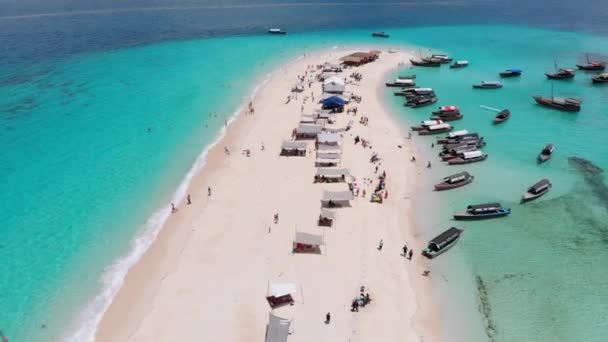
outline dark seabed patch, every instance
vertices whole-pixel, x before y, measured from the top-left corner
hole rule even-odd
[[[479,301],[479,311],[482,315],[485,328],[485,332],[491,342],[495,341],[495,337],[498,333],[495,324],[492,319],[491,314],[491,307],[487,290],[486,286],[480,275],[476,275],[476,284]]]

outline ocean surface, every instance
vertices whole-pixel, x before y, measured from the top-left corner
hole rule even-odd
[[[465,168],[477,176],[472,186],[447,193],[420,193],[420,212],[440,214],[417,216],[419,237],[425,241],[452,224],[449,214],[479,201],[499,201],[514,210],[511,216],[504,219],[466,224],[466,233],[456,248],[433,262],[433,278],[442,300],[445,333],[450,339],[467,341],[562,340],[603,341],[608,334],[608,276],[605,271],[608,237],[608,188],[602,175],[581,171],[567,159],[577,155],[607,169],[608,87],[591,86],[588,73],[579,72],[573,81],[554,82],[554,94],[584,99],[583,109],[578,115],[539,108],[530,97],[535,94],[549,95],[552,87],[543,75],[557,61],[561,67],[571,67],[588,52],[599,58],[608,56],[607,6],[599,1],[562,2],[543,4],[466,1],[312,3],[275,0],[260,4],[199,2],[125,1],[106,5],[57,0],[41,3],[36,1],[0,2],[0,203],[0,232],[4,238],[0,242],[0,329],[13,341],[90,341],[101,313],[116,292],[128,267],[133,264],[154,238],[168,212],[168,203],[180,200],[191,174],[204,165],[204,150],[222,134],[223,127],[274,67],[313,49],[345,45],[419,46],[423,55],[438,50],[472,62],[469,68],[460,70],[434,69],[399,70],[417,73],[420,84],[436,88],[442,104],[459,104],[466,117],[455,126],[482,133],[487,141],[488,161],[464,168],[440,166],[429,138],[413,138],[424,152],[418,159],[434,161],[428,182]],[[473,91],[471,83],[497,78],[497,72],[509,68],[523,68],[523,77],[504,81],[505,88],[495,91]],[[519,206],[518,201],[525,188],[545,176],[555,185],[548,195],[535,202]],[[407,109],[387,91],[394,113],[409,124],[425,119],[432,109]],[[512,118],[501,126],[490,125],[494,113],[479,106],[511,109]],[[538,166],[534,157],[550,141],[558,146],[553,160]],[[270,26],[280,26],[292,32],[288,36],[270,37],[262,33]],[[376,41],[368,35],[372,29],[390,31],[390,40]]]

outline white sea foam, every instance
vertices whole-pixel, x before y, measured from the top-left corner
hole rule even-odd
[[[129,250],[125,256],[121,257],[107,267],[100,279],[100,290],[91,301],[87,303],[83,310],[77,315],[72,328],[63,336],[62,340],[68,342],[93,342],[98,328],[104,314],[111,304],[123,284],[128,271],[138,262],[156,239],[170,214],[170,203],[178,203],[184,200],[191,183],[195,176],[202,170],[206,163],[208,152],[224,138],[228,126],[233,123],[244,108],[244,103],[233,114],[227,121],[227,125],[222,128],[217,138],[209,145],[203,151],[197,158],[177,189],[172,195],[169,203],[154,213],[146,222],[131,242]],[[249,100],[253,100],[259,89],[270,81],[273,73],[268,73],[262,82],[258,83],[250,93]]]

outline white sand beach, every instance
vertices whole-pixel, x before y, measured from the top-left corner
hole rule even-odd
[[[323,190],[349,190],[346,183],[312,183],[316,170],[314,142],[309,140],[306,157],[279,155],[282,142],[291,139],[293,129],[297,127],[302,113],[310,113],[320,108],[321,82],[307,83],[322,71],[308,68],[328,62],[335,63],[351,50],[332,50],[310,54],[281,67],[253,99],[254,114],[242,113],[228,129],[226,136],[208,155],[208,163],[192,184],[190,190],[192,204],[180,203],[155,242],[135,267],[131,269],[122,288],[104,316],[96,336],[96,341],[263,341],[271,309],[265,298],[271,283],[292,283],[296,285],[295,304],[272,311],[278,316],[292,320],[288,341],[422,341],[437,340],[437,326],[430,311],[415,315],[420,306],[432,307],[429,279],[421,275],[427,266],[419,253],[425,245],[413,237],[411,199],[425,165],[410,162],[413,148],[407,138],[407,131],[394,120],[383,103],[387,73],[409,58],[405,52],[389,53],[384,49],[378,60],[360,67],[346,69],[337,76],[348,79],[346,90],[362,97],[361,103],[346,104],[346,109],[357,107],[357,113],[340,113],[334,127],[345,127],[351,119],[353,128],[343,133],[341,167],[349,169],[361,190],[349,207],[337,208],[333,228],[317,226]],[[292,253],[292,244],[296,231],[322,235],[324,242],[321,255]],[[369,202],[382,171],[387,172],[386,187],[388,195],[382,204]],[[352,313],[351,302],[359,293],[363,285],[372,302]],[[286,103],[293,87],[306,71],[305,90]],[[412,262],[400,255],[405,242],[414,252]],[[367,148],[353,142],[356,135],[370,142]],[[360,83],[348,76],[354,72],[362,75]],[[378,153],[380,163],[370,163],[372,153]],[[328,312],[332,314],[330,324],[323,323]],[[368,117],[368,125],[360,124],[361,117]],[[273,222],[274,213],[279,215],[278,224]],[[250,148],[250,157],[241,152]],[[377,249],[382,238],[383,249]]]

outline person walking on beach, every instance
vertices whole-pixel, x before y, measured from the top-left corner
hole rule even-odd
[[[383,247],[383,240],[382,238],[379,242],[378,249],[378,251],[381,251]]]
[[[430,169],[431,167],[431,162],[429,161],[427,165],[427,168]]]
[[[412,156],[411,159],[412,162],[415,162],[416,160],[415,156]]]
[[[208,187],[208,197],[212,196],[211,195],[211,187]]]
[[[431,148],[434,148],[434,143],[432,143],[431,146]]]
[[[171,213],[175,213],[177,212],[177,208],[175,207],[174,203],[171,203]]]
[[[404,244],[403,249],[403,256],[406,257],[407,257],[407,253],[408,249],[406,244]]]
[[[191,200],[191,196],[189,193],[187,196],[187,203],[188,205],[192,204]]]
[[[413,249],[410,249],[409,251],[408,258],[411,262],[413,255]]]
[[[280,214],[276,213],[274,215],[274,223],[277,224],[278,224],[279,220],[279,215]]]
[[[328,312],[325,317],[325,324],[330,324],[331,318],[331,316],[330,312]]]

